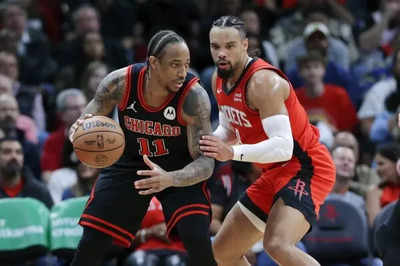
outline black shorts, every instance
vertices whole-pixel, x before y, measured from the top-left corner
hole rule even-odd
[[[162,204],[167,226],[168,234],[172,233],[174,227],[179,220],[186,216],[196,214],[206,215],[211,217],[211,211],[210,204],[205,181],[189,187],[170,187],[159,193],[147,196],[139,195],[134,186],[134,181],[138,179],[135,172],[125,173],[119,175],[113,174],[112,178],[101,174],[93,188],[85,209],[79,222],[80,226],[85,226],[93,228],[111,236],[116,244],[126,247],[130,247],[136,232],[140,229],[142,220],[146,213],[152,196],[156,196]]]

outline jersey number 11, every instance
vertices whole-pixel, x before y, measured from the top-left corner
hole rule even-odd
[[[139,153],[141,156],[146,155],[149,157],[157,156],[155,157],[162,156],[168,154],[169,154],[169,152],[165,145],[164,139],[158,139],[154,140],[151,142],[153,149],[154,147],[154,151],[149,150],[151,149],[151,148],[149,139],[145,138],[137,138],[137,140],[140,146]]]

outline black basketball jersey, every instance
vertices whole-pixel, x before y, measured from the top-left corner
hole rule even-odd
[[[143,86],[147,65],[142,63],[132,65],[127,68],[126,87],[123,98],[118,106],[118,113],[119,123],[125,134],[126,144],[124,152],[120,159],[114,165],[104,170],[123,171],[128,170],[149,169],[143,160],[143,155],[148,155],[151,161],[159,165],[165,170],[169,171],[181,169],[193,160],[189,152],[188,147],[186,124],[182,117],[182,109],[184,96],[199,79],[192,74],[188,73],[184,82],[179,91],[171,95],[162,106],[156,108],[150,106],[145,103],[143,95]]]

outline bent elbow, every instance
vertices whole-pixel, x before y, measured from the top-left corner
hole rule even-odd
[[[291,159],[293,155],[293,152],[292,151],[288,152],[290,151],[286,152],[283,156],[282,155],[283,159],[282,161],[287,161]]]
[[[285,139],[282,142],[281,149],[281,153],[280,151],[281,157],[281,161],[287,161],[291,159],[293,155],[294,143],[293,139],[289,140]]]
[[[291,139],[286,142],[288,142],[287,146],[288,144],[287,153],[287,160],[290,160],[292,158],[294,149],[294,141],[292,137]]]

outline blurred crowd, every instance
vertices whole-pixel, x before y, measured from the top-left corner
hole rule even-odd
[[[88,195],[99,171],[88,167],[78,161],[67,138],[68,129],[93,97],[99,83],[109,72],[121,67],[146,60],[146,45],[150,36],[160,29],[172,29],[184,37],[191,51],[191,72],[199,76],[203,85],[209,94],[212,105],[212,123],[217,124],[218,110],[211,91],[211,78],[214,68],[209,50],[208,32],[213,20],[222,15],[236,15],[245,22],[249,41],[249,54],[262,58],[283,70],[290,80],[311,121],[320,129],[320,139],[330,150],[337,168],[336,184],[329,198],[344,201],[360,211],[370,232],[384,208],[400,198],[400,174],[395,167],[400,157],[400,130],[397,125],[397,118],[400,111],[400,0],[149,0],[0,0],[0,139],[5,140],[0,142],[0,198],[31,197],[40,200],[50,209],[66,199]],[[143,229],[138,232],[134,247],[118,261],[119,265],[184,265],[185,253],[180,241],[166,239],[160,203],[154,199],[149,210],[159,210],[153,221],[144,222]],[[209,181],[213,207],[212,234],[217,232],[228,210],[244,190],[260,174],[254,165],[218,164],[214,175]],[[356,261],[362,265],[380,265],[372,244]],[[275,265],[258,247],[247,255],[254,265]],[[59,260],[49,255],[39,261],[30,260],[20,265],[66,265],[68,260]],[[149,239],[160,239],[162,249],[155,245],[141,245]],[[308,239],[298,243],[307,251]],[[360,265],[349,259],[344,265]],[[155,251],[152,257],[147,254],[148,250]],[[110,260],[109,265],[115,265],[115,261]]]

